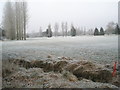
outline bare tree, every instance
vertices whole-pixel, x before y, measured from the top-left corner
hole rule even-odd
[[[88,35],[93,35],[94,33],[93,29],[89,29],[87,32]]]
[[[22,37],[23,33],[22,35],[23,29],[23,21],[22,23],[23,19],[22,17],[23,17],[22,9],[22,5],[21,4],[23,3],[19,2],[15,2],[15,9],[16,15],[15,13],[16,19],[15,17],[16,25],[16,30],[17,38],[16,36],[17,40],[21,40],[22,38]]]
[[[66,21],[65,26],[65,36],[67,36],[68,29],[68,25]]]
[[[59,24],[56,22],[54,27],[55,31],[55,36],[59,35],[58,34]]]
[[[61,23],[62,33],[63,38],[64,36],[64,22]]]
[[[109,22],[108,24],[105,32],[107,33],[105,34],[114,34],[115,32],[115,25],[117,25],[113,22]]]
[[[14,14],[13,4],[12,3],[8,1],[9,2],[6,2],[4,10],[3,23],[2,22],[4,30],[6,30],[6,37],[9,39],[14,40],[15,38],[15,16],[14,18],[15,14],[14,16],[15,12]]]
[[[26,28],[28,20],[28,15],[27,10],[28,12],[27,7],[27,2],[24,1],[23,4],[23,17],[24,29],[24,40],[26,40]]]
[[[16,26],[16,39],[19,40],[19,21],[18,16],[19,18],[18,6],[18,2],[15,2],[15,18],[16,24],[15,22]]]
[[[23,38],[23,13],[22,6],[22,2],[18,2],[18,7],[19,15],[18,20],[19,18],[19,39],[22,40]]]
[[[86,35],[86,27],[84,27],[84,35]]]
[[[23,1],[21,2],[17,2],[13,3],[15,2],[8,2],[10,1],[6,2],[4,10],[4,14],[2,23],[3,25],[3,29],[4,29],[6,33],[6,37],[9,39],[13,40],[15,39],[20,40],[24,40],[22,39],[26,40],[26,27],[28,19],[27,16],[28,18],[27,9],[27,3]]]
[[[23,41],[23,39],[26,40],[26,27],[28,19],[27,8],[27,4],[24,0],[23,2],[16,2],[15,4],[16,8],[15,6],[16,10],[15,8],[16,12],[16,27],[17,35],[17,39],[20,40],[22,39]]]
[[[41,38],[42,36],[42,28],[40,26],[39,32]]]
[[[8,2],[10,1],[6,2],[4,11],[4,15],[3,18],[4,18],[2,23],[3,25],[3,29],[6,30],[6,36],[7,38],[13,40],[15,39],[20,40],[24,40],[22,39],[26,40],[26,32],[27,18],[28,20],[27,15],[28,17],[27,12],[27,3],[23,1],[21,2],[17,2],[13,3],[15,2]]]
[[[81,32],[80,33],[80,28],[78,26],[76,29],[76,35],[79,36]]]

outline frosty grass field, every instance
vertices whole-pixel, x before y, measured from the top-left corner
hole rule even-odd
[[[76,60],[89,60],[96,61],[100,63],[112,63],[112,62],[117,60],[118,54],[118,36],[113,36],[115,35],[109,36],[105,35],[107,36],[85,36],[67,37],[55,37],[49,38],[45,37],[39,38],[30,38],[25,41],[6,41],[0,42],[1,44],[2,42],[2,59],[5,60],[11,58],[23,59],[30,60],[47,60],[47,56],[50,55],[51,55],[53,60],[57,60],[58,58],[63,56],[65,57],[69,57]]]

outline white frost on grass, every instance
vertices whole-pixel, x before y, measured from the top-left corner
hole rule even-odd
[[[118,54],[118,36],[114,36],[115,35],[111,36],[82,36],[70,37],[72,36],[64,37],[55,37],[49,38],[45,37],[39,38],[30,38],[25,41],[4,41],[2,45],[2,51],[3,59],[6,59],[11,57],[16,58],[23,58],[31,60],[40,59],[46,59],[48,55],[52,55],[54,57],[55,61],[57,57],[66,56],[66,57],[70,57],[74,59],[80,60],[83,59],[88,60],[92,60],[102,62],[111,62],[115,60],[117,60]]]

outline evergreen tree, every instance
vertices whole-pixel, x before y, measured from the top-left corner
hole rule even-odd
[[[71,36],[76,36],[76,28],[75,30],[74,26],[72,26],[71,31]]]
[[[100,29],[100,34],[98,35],[104,35],[105,33],[102,27]]]
[[[51,25],[49,25],[47,30],[46,31],[47,37],[52,37],[52,34]]]
[[[95,36],[99,35],[99,32],[97,28],[95,28],[94,35]]]
[[[117,23],[115,30],[115,34],[120,34],[120,28],[118,24]]]

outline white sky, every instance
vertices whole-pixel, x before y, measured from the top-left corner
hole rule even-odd
[[[54,23],[57,22],[60,24],[62,23],[60,22],[65,22],[67,21],[69,26],[70,26],[72,22],[74,26],[81,27],[91,28],[98,27],[103,27],[105,28],[107,23],[111,21],[117,22],[118,20],[118,1],[120,0],[27,0],[28,2],[28,9],[29,19],[28,28],[27,32],[35,32],[39,31],[40,25],[44,31],[47,28],[48,24],[51,24],[53,29],[54,25]],[[3,5],[5,0],[0,0],[0,22],[1,20],[3,11],[2,10],[4,5]],[[14,1],[16,0],[11,0]],[[61,26],[60,27],[61,29]]]

